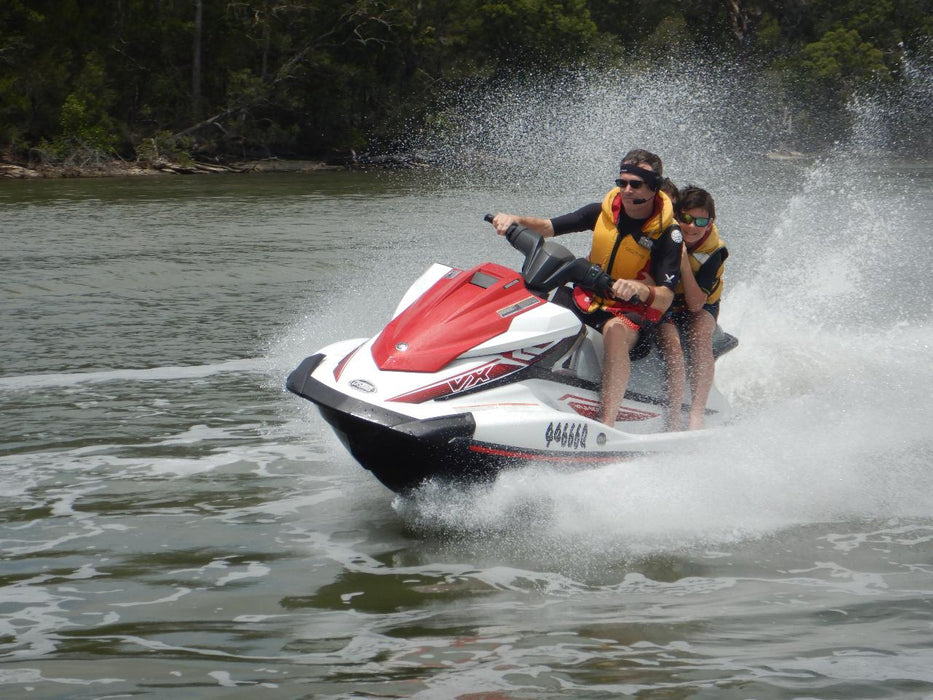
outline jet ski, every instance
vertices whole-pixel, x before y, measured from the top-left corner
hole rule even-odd
[[[572,310],[553,301],[552,293],[570,284],[608,296],[613,280],[596,265],[576,256],[562,245],[531,230],[512,225],[504,237],[525,258],[520,272],[489,261],[467,270],[434,263],[408,288],[387,325],[374,337],[343,340],[327,346],[302,361],[286,380],[287,390],[314,403],[352,456],[390,490],[404,494],[428,480],[467,482],[491,480],[504,468],[523,466],[593,467],[649,453],[689,450],[715,426],[729,420],[729,405],[714,385],[707,404],[706,430],[666,433],[664,365],[655,348],[633,359],[629,384],[613,428],[598,422],[603,344],[601,334],[581,322]],[[716,327],[713,355],[718,358],[738,344],[737,339]]]

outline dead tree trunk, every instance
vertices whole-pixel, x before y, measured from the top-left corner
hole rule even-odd
[[[195,0],[195,24],[193,44],[192,77],[192,117],[196,120],[200,118],[201,106],[201,77],[202,67],[201,63],[202,51],[203,16],[203,0]]]

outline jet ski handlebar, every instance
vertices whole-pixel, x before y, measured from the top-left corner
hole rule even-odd
[[[506,230],[505,237],[512,246],[525,255],[525,261],[522,268],[522,275],[529,290],[536,293],[545,294],[567,283],[574,283],[603,297],[613,297],[611,289],[615,280],[598,265],[591,263],[588,259],[576,256],[564,246],[528,228],[513,224]],[[492,224],[493,215],[486,214],[483,219]]]

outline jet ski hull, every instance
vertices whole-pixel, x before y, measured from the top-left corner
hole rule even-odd
[[[314,373],[326,358],[326,354],[316,354],[305,359],[287,378],[286,389],[314,403],[322,416],[351,455],[389,489],[398,493],[410,491],[430,479],[466,483],[491,481],[504,469],[532,464],[576,468],[623,461],[646,451],[671,449],[651,435],[627,436],[638,443],[621,449],[604,446],[606,433],[617,433],[580,416],[548,412],[531,419],[516,410],[500,410],[494,419],[480,411],[481,423],[492,423],[495,429],[486,438],[504,434],[525,435],[525,440],[482,439],[477,433],[477,420],[472,411],[456,412],[418,419],[348,395],[314,377]]]

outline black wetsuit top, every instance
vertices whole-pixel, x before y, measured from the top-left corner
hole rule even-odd
[[[655,241],[651,250],[649,271],[657,286],[666,286],[673,291],[679,282],[682,239],[676,242],[672,236],[672,230],[667,230]],[[594,229],[601,212],[601,204],[595,201],[573,212],[550,219],[556,236],[568,233]],[[618,227],[622,234],[640,236],[644,220],[632,219],[622,210]]]

